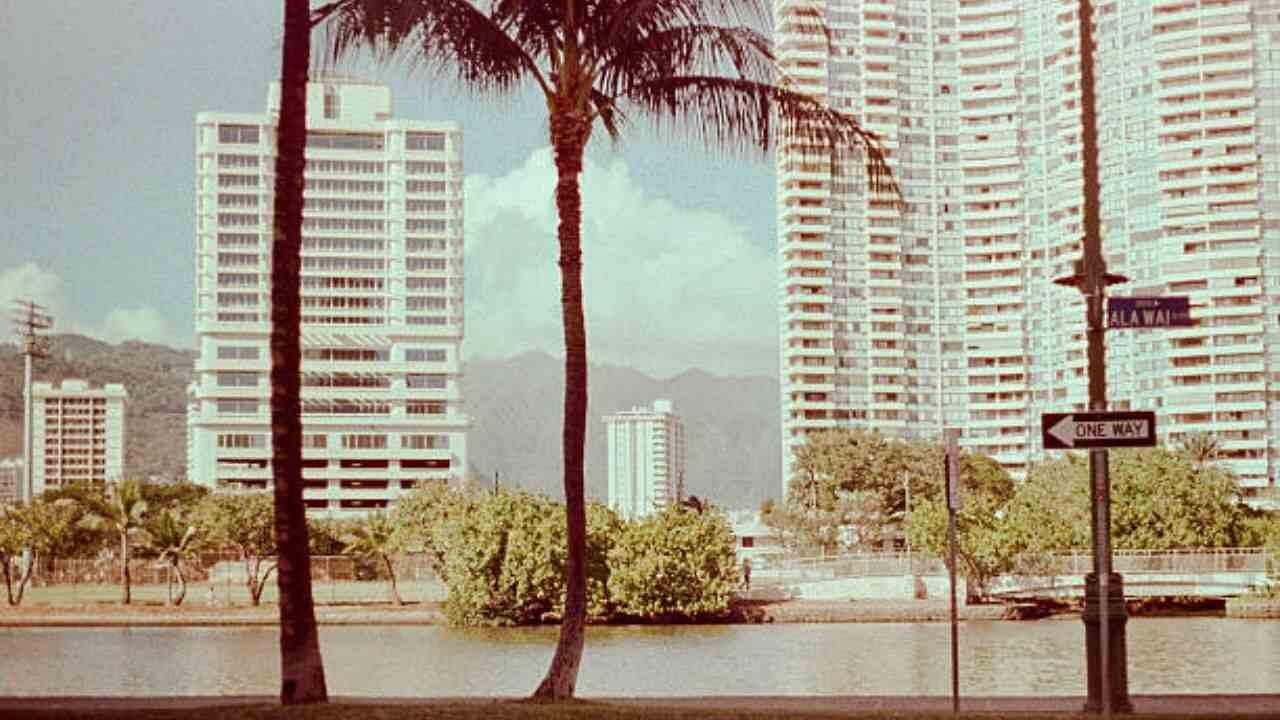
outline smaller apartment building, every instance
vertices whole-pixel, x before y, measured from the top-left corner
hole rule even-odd
[[[685,443],[683,423],[675,413],[670,400],[656,400],[652,409],[639,407],[605,416],[608,441],[608,506],[626,519],[633,520],[662,510],[682,500],[684,489]]]
[[[94,389],[86,381],[67,379],[57,386],[41,382],[33,383],[32,464],[33,495],[39,496],[48,488],[79,482],[114,482],[120,480],[124,473],[125,407],[127,392],[122,384],[110,384]]]

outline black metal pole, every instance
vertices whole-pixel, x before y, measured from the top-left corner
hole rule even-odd
[[[957,512],[961,509],[962,503],[959,483],[958,430],[950,429],[944,432],[946,447],[945,479],[948,513],[949,560],[951,655],[951,673],[952,707],[953,713],[959,713],[960,696],[959,687],[958,614],[956,588],[957,558]]]
[[[1109,716],[1112,711],[1132,712],[1128,694],[1124,635],[1125,611],[1121,580],[1112,576],[1110,537],[1110,504],[1108,454],[1106,449],[1093,449],[1089,455],[1092,535],[1094,548],[1093,582],[1086,582],[1086,647],[1089,695],[1084,710]],[[1079,0],[1079,23],[1081,70],[1081,122],[1083,181],[1083,249],[1082,266],[1076,275],[1086,301],[1089,410],[1103,413],[1107,408],[1105,329],[1104,311],[1106,287],[1114,278],[1108,276],[1101,244],[1100,200],[1092,8],[1090,0]],[[1114,590],[1119,590],[1119,603],[1112,602]]]

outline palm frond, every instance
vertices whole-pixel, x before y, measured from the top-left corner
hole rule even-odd
[[[440,75],[453,74],[463,86],[479,92],[507,93],[530,76],[546,90],[548,86],[536,59],[548,37],[535,25],[518,25],[519,16],[487,14],[466,0],[337,0],[317,9],[312,20],[323,29],[321,44],[327,49],[327,62],[335,64],[363,47],[382,62],[399,56]]]
[[[646,35],[631,37],[626,44],[616,47],[601,63],[597,72],[598,87],[608,94],[625,94],[630,86],[663,78],[686,75],[714,76],[732,72],[733,77],[766,82],[775,74],[775,66],[768,38],[749,27],[697,24],[669,28]]]
[[[757,150],[764,154],[780,142],[797,143],[827,150],[834,171],[838,173],[840,161],[852,151],[862,154],[870,192],[877,194],[890,194],[900,199],[900,193],[876,134],[862,128],[855,117],[832,109],[817,98],[769,83],[737,78],[689,75],[662,78],[630,87],[623,99],[637,107],[642,115],[652,118],[660,130],[668,123],[674,128],[686,129],[702,142],[731,151]]]

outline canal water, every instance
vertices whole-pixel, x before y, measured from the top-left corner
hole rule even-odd
[[[590,628],[579,684],[579,696],[803,695],[949,695],[949,625],[875,623]],[[162,695],[277,694],[279,681],[277,631],[271,627],[182,628],[7,628],[0,630],[0,696],[65,695]],[[321,639],[330,692],[351,696],[523,696],[532,690],[545,672],[556,638],[556,628],[464,630],[430,626],[322,627]],[[1130,692],[1135,693],[1275,693],[1280,661],[1280,621],[1196,617],[1130,619],[1128,626]],[[961,693],[990,696],[1085,695],[1084,627],[1078,618],[1029,622],[966,622],[960,629]]]

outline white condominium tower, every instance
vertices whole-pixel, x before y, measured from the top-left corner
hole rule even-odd
[[[964,447],[992,456],[1017,477],[1042,458],[1040,415],[1087,407],[1084,308],[1078,291],[1052,284],[1071,273],[1082,242],[1080,58],[1075,0],[775,0],[780,67],[801,87],[856,115],[883,139],[908,207],[901,213],[867,194],[855,159],[843,173],[832,174],[822,155],[785,143],[778,155],[784,492],[792,449],[811,431],[833,427],[868,427],[901,437],[939,437],[944,426],[961,427]],[[1195,328],[1107,332],[1109,408],[1155,410],[1161,439],[1175,444],[1194,432],[1212,433],[1219,441],[1221,463],[1237,474],[1248,498],[1275,484],[1280,416],[1280,214],[1280,3],[1275,0],[1095,0],[1103,244],[1110,271],[1130,278],[1108,294],[1190,296]],[[803,16],[812,7],[824,16],[830,36],[805,34]]]
[[[302,394],[305,502],[311,513],[339,515],[383,507],[419,482],[460,479],[465,471],[465,433],[468,422],[462,408],[460,351],[463,335],[462,135],[458,123],[393,119],[390,90],[384,86],[338,78],[322,78],[309,84],[302,261]],[[270,482],[270,283],[275,133],[280,87],[271,85],[267,114],[199,113],[197,120],[196,326],[199,354],[190,395],[188,479],[214,487],[267,488]]]
[[[627,519],[640,518],[680,502],[684,494],[685,444],[683,423],[675,413],[670,400],[656,400],[652,409],[639,407],[605,416],[608,441],[608,506]]]
[[[87,381],[67,379],[57,385],[38,381],[32,385],[32,486],[30,494],[20,489],[22,498],[39,497],[45,490],[80,482],[100,483],[121,481],[124,472],[126,388],[119,384],[107,384],[100,388],[92,388]]]

